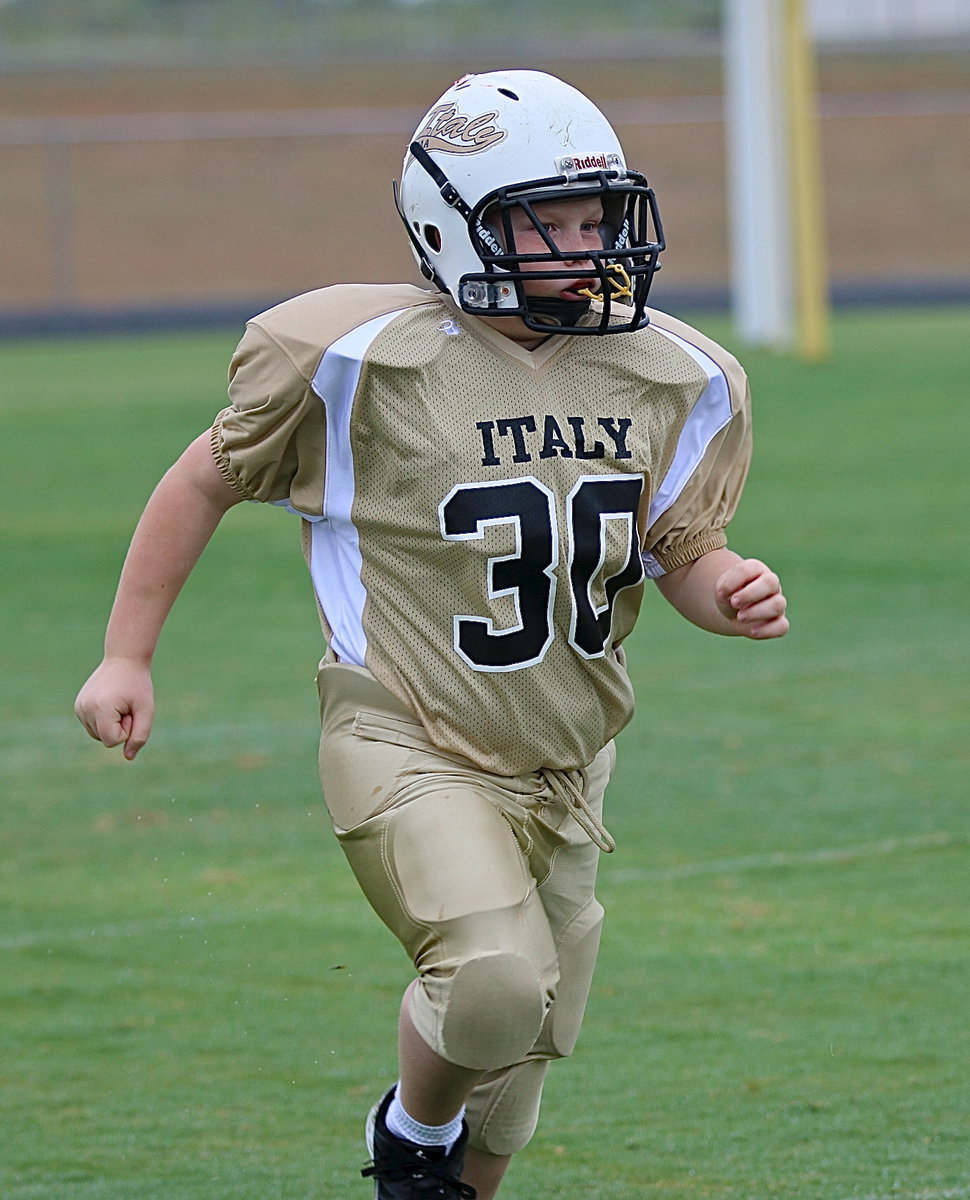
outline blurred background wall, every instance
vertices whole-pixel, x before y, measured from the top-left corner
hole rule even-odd
[[[0,331],[238,319],[287,295],[335,281],[417,278],[391,203],[390,181],[398,174],[405,143],[427,107],[460,73],[499,67],[551,69],[593,96],[617,127],[632,164],[645,171],[658,192],[669,244],[653,302],[671,308],[726,304],[728,267],[720,0],[229,0],[0,0]],[[808,0],[817,49],[827,243],[835,302],[970,299],[970,4],[962,0]]]

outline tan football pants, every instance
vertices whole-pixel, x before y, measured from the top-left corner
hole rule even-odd
[[[468,1101],[467,1114],[472,1145],[492,1154],[511,1154],[522,1148],[534,1133],[547,1062],[571,1053],[579,1034],[597,951],[603,912],[593,892],[599,850],[574,815],[578,788],[590,813],[598,819],[614,758],[612,743],[583,771],[534,773],[510,778],[483,772],[466,758],[441,751],[431,743],[417,718],[361,668],[337,663],[320,668],[321,724],[320,768],[326,802],[338,838],[370,904],[407,950],[418,972],[409,1010],[416,1028],[435,1052],[450,1062],[487,1073]]]

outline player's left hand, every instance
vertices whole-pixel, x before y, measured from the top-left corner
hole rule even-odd
[[[778,576],[758,559],[744,559],[734,564],[719,577],[715,585],[715,596],[718,607],[724,616],[734,623],[738,634],[752,639],[761,640],[780,637],[789,631],[789,622],[786,616],[787,603]]]

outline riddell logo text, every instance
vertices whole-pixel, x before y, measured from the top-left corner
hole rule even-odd
[[[415,140],[427,151],[438,151],[456,154],[469,154],[481,152],[502,141],[507,137],[507,132],[493,123],[498,116],[497,111],[490,111],[471,118],[460,114],[455,103],[445,103],[432,109],[423,128],[416,135]]]
[[[565,157],[558,160],[558,167],[562,172],[572,171],[618,169],[620,165],[620,158],[614,153],[608,154],[600,153],[580,156]]]

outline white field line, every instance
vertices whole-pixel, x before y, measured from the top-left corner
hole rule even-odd
[[[610,882],[665,880],[792,866],[847,862],[869,857],[890,855],[911,850],[946,847],[965,841],[944,830],[923,835],[888,839],[875,842],[794,852],[779,851],[736,858],[685,863],[669,867],[609,872]],[[0,937],[0,951],[12,951],[62,943],[137,936],[168,930],[195,930],[207,927],[258,920],[265,916],[306,915],[307,910],[279,907],[264,914],[257,911],[210,912],[203,915],[162,918],[62,929],[34,930]],[[936,1200],[952,1193],[926,1193],[909,1200]],[[858,1200],[882,1200],[882,1197],[865,1197]],[[954,1197],[970,1193],[953,1192]]]
[[[861,1195],[856,1194],[850,1197],[844,1197],[843,1200],[968,1200],[970,1196],[970,1187],[961,1187],[951,1189],[937,1189],[914,1191],[906,1191],[894,1190],[890,1192],[868,1193]]]
[[[799,851],[776,851],[763,854],[715,860],[702,860],[655,868],[630,868],[607,872],[609,882],[626,882],[680,879],[782,867],[851,862],[859,859],[892,855],[903,851],[946,847],[964,841],[945,830],[924,834],[845,846],[820,848]]]
[[[66,942],[93,941],[104,939],[135,937],[150,933],[182,929],[193,930],[214,925],[254,920],[260,914],[232,912],[219,913],[208,913],[201,917],[183,916],[114,923],[68,929],[53,929],[29,931],[0,937],[0,951],[26,949]]]

